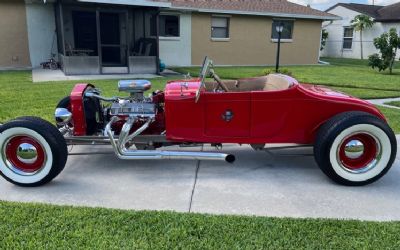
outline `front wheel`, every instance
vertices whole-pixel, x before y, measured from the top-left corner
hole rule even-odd
[[[43,185],[54,179],[63,169],[67,161],[68,153],[66,142],[60,132],[50,123],[39,118],[31,117],[22,117],[9,122],[0,127],[0,173],[5,179],[14,184],[22,186],[31,187]]]
[[[314,153],[316,161],[323,172],[334,181],[340,184],[354,186],[360,186],[369,184],[378,180],[388,172],[392,165],[395,159],[397,151],[397,143],[395,135],[387,123],[374,116],[367,113],[359,112],[348,112],[336,116],[321,127],[318,133],[314,147]]]

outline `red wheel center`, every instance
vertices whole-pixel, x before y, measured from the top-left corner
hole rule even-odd
[[[339,152],[339,156],[342,163],[345,167],[351,170],[359,170],[364,168],[368,166],[368,164],[375,160],[378,152],[377,144],[375,140],[371,135],[365,134],[357,134],[353,135],[345,140],[340,147]]]
[[[35,172],[39,170],[43,167],[45,160],[45,153],[43,148],[41,144],[34,139],[28,136],[16,136],[9,140],[6,146],[5,152],[7,160],[11,163],[13,167],[19,170],[27,173],[31,173]]]

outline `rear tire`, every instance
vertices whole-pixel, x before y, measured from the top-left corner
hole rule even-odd
[[[34,187],[43,185],[51,181],[64,169],[68,155],[67,145],[64,138],[55,126],[46,121],[36,117],[20,117],[5,124],[0,127],[0,175],[10,182],[17,185],[27,187]]]
[[[360,186],[372,183],[384,176],[390,169],[395,159],[397,152],[397,143],[395,135],[387,123],[376,117],[367,113],[361,112],[347,112],[338,115],[332,118],[321,127],[317,135],[314,147],[314,153],[315,159],[322,171],[330,178],[339,184],[351,186]]]

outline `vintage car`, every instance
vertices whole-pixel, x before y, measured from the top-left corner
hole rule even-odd
[[[367,102],[324,87],[298,83],[295,79],[284,75],[276,74],[255,78],[222,81],[212,68],[212,61],[206,57],[199,78],[190,78],[168,82],[164,91],[155,91],[146,98],[144,92],[151,90],[151,82],[144,80],[121,80],[118,85],[119,90],[130,93],[125,97],[105,97],[91,84],[77,84],[69,96],[61,100],[55,111],[56,126],[39,118],[33,117],[21,117],[0,126],[0,147],[1,151],[0,172],[5,179],[20,186],[38,186],[50,182],[64,169],[69,153],[67,147],[71,145],[111,145],[117,157],[123,160],[150,159],[170,159],[221,160],[231,163],[235,161],[235,156],[219,152],[224,144],[247,144],[258,150],[264,150],[271,147],[286,147],[307,146],[314,147],[315,159],[321,170],[335,182],[345,185],[365,185],[376,181],[388,172],[394,162],[397,151],[397,144],[395,136],[382,113],[375,107]],[[216,147],[216,152],[194,152],[159,150],[172,145],[188,146],[200,144],[210,144]],[[213,80],[207,82],[209,75]]]

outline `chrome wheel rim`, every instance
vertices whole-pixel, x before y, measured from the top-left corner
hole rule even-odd
[[[337,150],[337,161],[340,167],[348,172],[358,174],[366,173],[375,167],[378,163],[382,155],[382,147],[380,142],[378,138],[372,134],[368,132],[356,132],[351,134],[346,137],[341,141]]]
[[[19,175],[26,176],[31,176],[36,174],[42,170],[46,164],[47,159],[45,151],[43,145],[34,138],[30,136],[26,135],[17,135],[9,138],[3,143],[2,150],[1,149],[3,161],[8,169]]]

